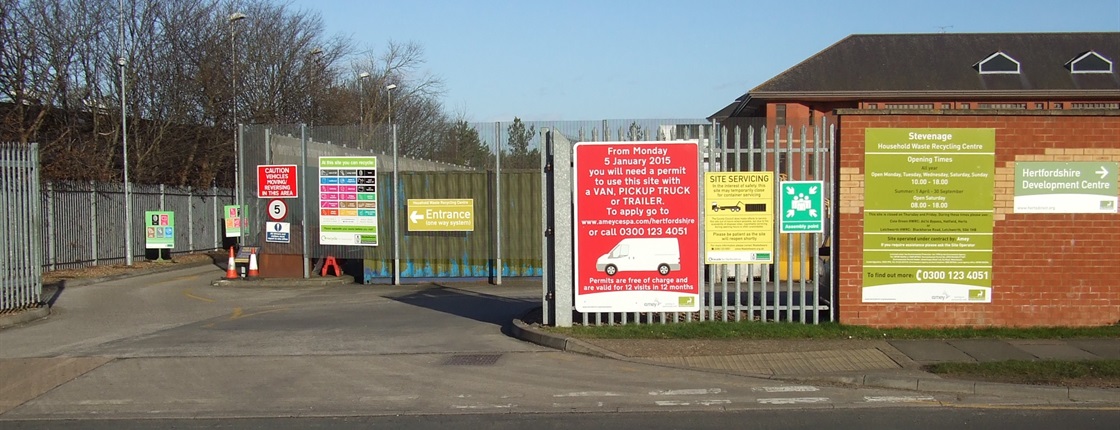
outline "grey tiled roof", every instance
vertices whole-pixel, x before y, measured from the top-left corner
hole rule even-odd
[[[854,35],[847,37],[752,89],[738,100],[782,98],[814,100],[866,98],[974,97],[985,98],[1057,96],[1120,97],[1120,32],[1098,33],[1027,33]],[[1109,74],[1071,74],[1066,63],[1092,50],[1113,63],[1113,72]],[[1021,74],[980,74],[975,65],[997,52],[1002,52],[1021,63]],[[726,107],[719,114],[728,112]]]

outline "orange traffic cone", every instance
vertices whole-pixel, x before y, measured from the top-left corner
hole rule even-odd
[[[234,249],[231,245],[228,261],[227,268],[226,279],[237,279],[238,275],[236,269],[235,256]]]
[[[251,251],[249,262],[248,274],[247,276],[251,278],[258,277],[259,275],[256,256],[256,251],[255,249]]]

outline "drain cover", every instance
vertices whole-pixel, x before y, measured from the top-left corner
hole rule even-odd
[[[467,355],[454,355],[447,358],[443,364],[448,365],[475,366],[488,366],[496,364],[496,363],[501,356],[501,354],[469,354]]]

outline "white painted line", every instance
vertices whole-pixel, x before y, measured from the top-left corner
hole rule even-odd
[[[695,395],[718,394],[723,392],[723,390],[719,388],[712,388],[708,389],[691,389],[669,390],[649,391],[649,395],[657,396],[658,395],[668,396],[683,395]]]
[[[452,408],[459,409],[512,409],[518,405],[512,404],[507,404],[505,405],[451,405]]]
[[[579,407],[587,407],[582,405],[573,404],[553,403],[552,407],[556,408],[560,408],[573,409]],[[600,408],[604,407],[604,402],[596,402],[595,406]]]
[[[363,396],[359,398],[359,402],[385,402],[383,401],[391,402],[408,401],[420,399],[418,395],[389,395],[387,396]]]
[[[783,405],[790,404],[813,403],[822,403],[831,401],[826,397],[804,397],[800,398],[770,398],[758,399],[758,403],[764,404]]]
[[[917,402],[923,402],[936,401],[935,397],[927,396],[864,396],[866,402],[898,403]]]
[[[814,392],[819,391],[819,388],[812,386],[779,386],[775,387],[759,387],[751,389],[756,392],[761,391],[769,393],[792,392]]]
[[[558,394],[554,394],[553,397],[615,397],[622,396],[621,394],[617,393],[601,391],[588,391],[584,392],[577,392]]]
[[[710,400],[688,401],[680,401],[671,400],[667,401],[656,401],[655,403],[659,406],[690,406],[694,404],[696,405],[707,406],[722,405],[731,404],[731,400]]]

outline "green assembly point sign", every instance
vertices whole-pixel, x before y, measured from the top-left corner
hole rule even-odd
[[[995,129],[867,129],[865,143],[863,284],[863,302],[991,303],[992,242],[994,223]]]
[[[1117,173],[1120,163],[1114,162],[1015,162],[1015,184],[1014,213],[1117,213],[1118,189]]]
[[[145,248],[152,249],[170,249],[174,248],[175,229],[174,226],[174,213],[170,211],[145,211]]]
[[[781,208],[780,233],[824,233],[824,192],[823,181],[783,181],[780,184]]]

